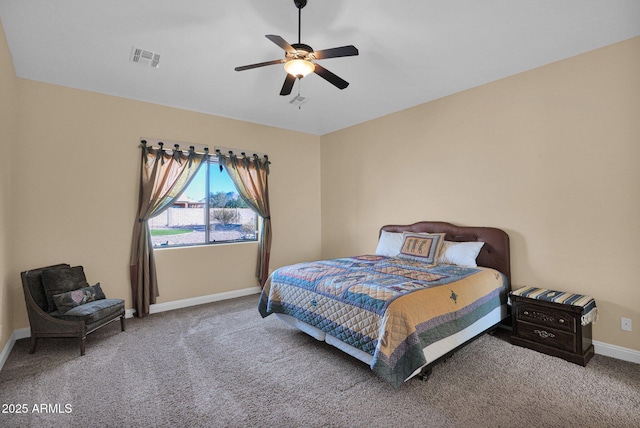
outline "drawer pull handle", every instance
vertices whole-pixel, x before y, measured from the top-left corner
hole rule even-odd
[[[527,311],[522,312],[525,314],[523,315],[529,315],[529,312]]]
[[[560,323],[564,323],[566,321],[564,319],[560,319],[559,321]]]
[[[534,333],[538,334],[540,337],[544,339],[549,338],[554,338],[555,336],[554,334],[547,332],[543,330],[534,330]]]

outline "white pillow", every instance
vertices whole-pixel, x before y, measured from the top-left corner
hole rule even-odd
[[[395,257],[399,254],[404,241],[403,233],[396,233],[392,232],[382,231],[379,240],[376,250],[375,254],[378,255],[391,257]]]
[[[484,243],[485,242],[459,242],[445,241],[442,248],[437,262],[440,264],[451,264],[466,267],[477,267],[476,259]]]

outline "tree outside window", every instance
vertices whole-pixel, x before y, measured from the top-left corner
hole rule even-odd
[[[239,195],[225,170],[221,171],[217,162],[213,160],[203,165],[187,188],[173,206],[157,216],[149,220],[152,241],[155,248],[188,246],[238,242],[257,241],[257,215],[244,201]]]

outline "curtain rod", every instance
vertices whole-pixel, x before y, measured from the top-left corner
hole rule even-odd
[[[206,150],[212,155],[219,151],[224,154],[231,153],[242,156],[248,157],[252,157],[256,156],[268,159],[268,154],[265,153],[248,150],[233,148],[218,146],[214,146],[212,151],[208,145],[199,144],[154,138],[140,138],[140,142],[145,141],[148,146],[159,145],[159,143],[163,143],[165,150],[171,151],[176,145],[183,148],[183,150],[193,147],[196,152],[204,153]]]
[[[231,148],[218,146],[215,146],[214,149],[215,152],[228,153],[240,154],[241,156],[250,157],[258,156],[259,157],[268,158],[268,155],[265,153],[258,152],[247,150]]]

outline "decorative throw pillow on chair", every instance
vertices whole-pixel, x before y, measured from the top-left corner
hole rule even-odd
[[[54,312],[57,308],[52,296],[59,294],[75,290],[89,286],[86,279],[82,265],[74,267],[65,267],[47,270],[43,271],[42,276],[42,281],[48,304],[48,312]]]
[[[104,299],[106,298],[101,288],[100,283],[98,283],[93,286],[86,287],[71,291],[54,295],[53,298],[55,305],[59,312],[62,314],[75,307],[94,301]]]

